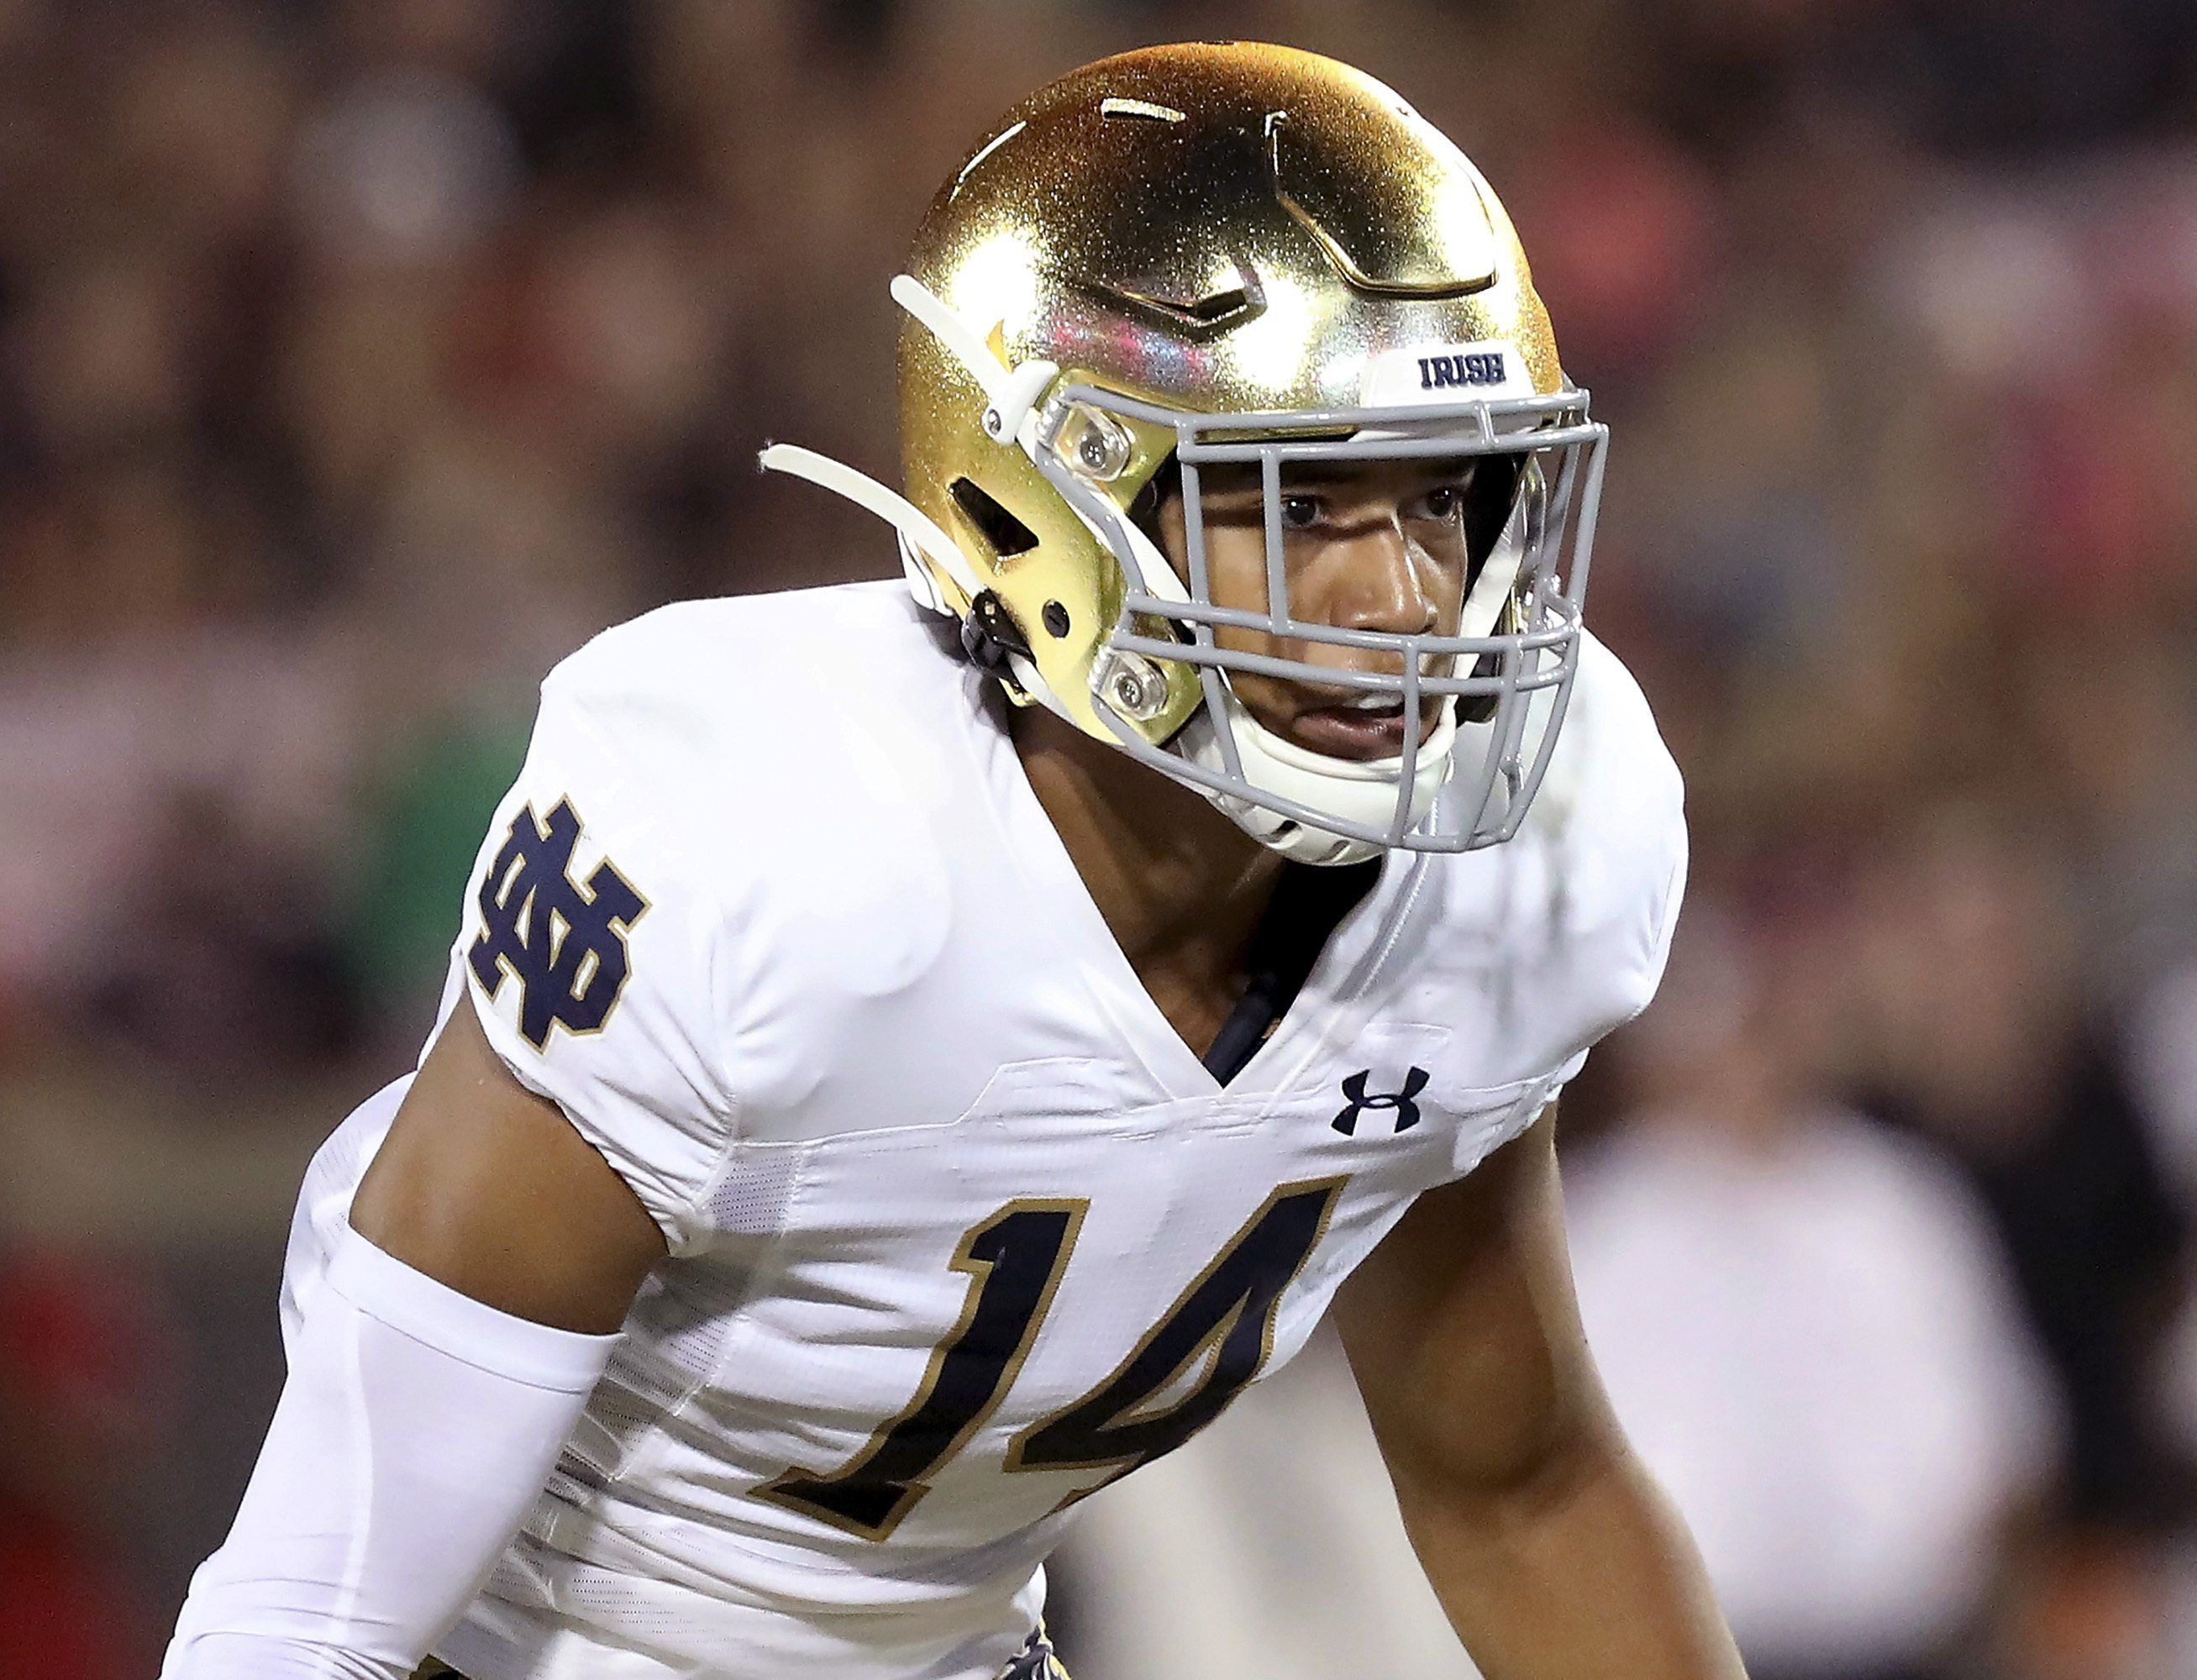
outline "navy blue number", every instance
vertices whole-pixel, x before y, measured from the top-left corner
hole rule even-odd
[[[927,1479],[960,1449],[1000,1405],[1027,1357],[1039,1325],[1051,1304],[1088,1203],[1081,1199],[1012,1202],[965,1234],[951,1265],[972,1277],[959,1322],[934,1353],[910,1406],[884,1425],[849,1464],[826,1476],[788,1473],[758,1491],[762,1496],[867,1538],[886,1538],[927,1492]]]
[[[1006,1462],[1009,1469],[1103,1469],[1108,1473],[1087,1492],[1179,1446],[1216,1417],[1261,1369],[1270,1354],[1279,1301],[1325,1230],[1343,1182],[1340,1178],[1282,1187],[1276,1191],[1110,1376],[1076,1404],[1023,1432],[1011,1446]],[[1164,1408],[1154,1410],[1153,1400],[1188,1381],[1191,1387]]]

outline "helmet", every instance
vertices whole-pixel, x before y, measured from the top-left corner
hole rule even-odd
[[[1482,177],[1456,148],[1380,82],[1331,60],[1278,46],[1213,42],[1139,49],[1077,69],[1017,106],[957,169],[925,214],[894,295],[907,312],[899,358],[906,498],[809,452],[777,445],[763,459],[851,495],[895,523],[918,598],[961,621],[963,644],[1021,703],[1037,703],[1206,796],[1266,843],[1307,862],[1352,862],[1388,847],[1461,851],[1510,837],[1543,776],[1572,682],[1606,433],[1567,379],[1511,223]],[[1290,613],[1280,513],[1286,477],[1313,463],[1496,457],[1461,619],[1453,634],[1342,628]],[[1260,725],[1233,690],[1242,671],[1397,698],[1407,722],[1400,755],[1360,763],[1314,753]],[[1209,588],[1204,503],[1209,478],[1255,472],[1264,501],[1268,588],[1263,611],[1215,603]],[[1156,541],[1153,507],[1180,489],[1185,552],[1180,572]],[[1291,643],[1369,651],[1348,670],[1276,652]]]

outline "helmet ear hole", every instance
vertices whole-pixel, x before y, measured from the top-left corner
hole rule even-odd
[[[1007,558],[1025,553],[1037,547],[1039,539],[1033,530],[971,479],[963,476],[954,480],[948,490],[954,501],[999,558]]]

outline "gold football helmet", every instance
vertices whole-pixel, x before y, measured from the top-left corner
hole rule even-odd
[[[1568,380],[1510,221],[1469,160],[1386,86],[1338,62],[1274,45],[1197,43],[1140,49],[1077,69],[1012,109],[936,195],[893,293],[907,311],[899,363],[907,497],[805,450],[777,445],[763,459],[848,495],[894,523],[918,599],[960,620],[964,646],[1022,703],[1038,703],[1207,796],[1267,844],[1311,862],[1349,862],[1386,847],[1459,851],[1510,837],[1543,776],[1573,679],[1606,433]],[[1320,463],[1504,458],[1456,633],[1402,634],[1317,623],[1290,613],[1281,518],[1286,475]],[[1362,762],[1317,755],[1261,726],[1231,690],[1238,670],[1394,697],[1408,722],[1401,756]],[[1217,605],[1208,589],[1203,474],[1255,472],[1265,499],[1266,610]],[[1377,670],[1345,670],[1215,642],[1222,626],[1375,652]],[[1186,551],[1179,571],[1155,541],[1154,501],[1180,490]],[[1421,729],[1422,697],[1439,700],[1439,724]]]

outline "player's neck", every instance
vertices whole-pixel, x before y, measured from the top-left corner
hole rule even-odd
[[[1009,730],[1029,781],[1116,941],[1148,985],[1173,982],[1223,983],[1235,976],[1284,866],[1279,855],[1261,846],[1194,791],[1170,781],[1040,707],[1014,711]]]

